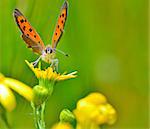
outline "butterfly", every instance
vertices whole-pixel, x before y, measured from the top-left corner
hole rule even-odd
[[[50,64],[52,65],[50,66],[56,66],[57,69],[58,67],[58,59],[55,58],[55,54],[57,49],[56,48],[60,39],[61,38],[64,31],[64,27],[67,19],[68,11],[68,3],[69,2],[65,1],[61,9],[60,14],[58,18],[57,23],[55,28],[54,33],[52,37],[52,41],[51,45],[49,45],[45,46],[41,38],[34,28],[33,28],[23,14],[17,9],[15,9],[13,13],[14,15],[15,20],[18,26],[22,33],[22,39],[24,40],[28,47],[32,49],[34,53],[36,53],[40,55],[38,59],[34,62],[33,63],[34,66],[36,66],[40,59],[41,59],[46,62]],[[69,56],[68,55],[62,52],[64,54],[67,56]],[[60,50],[59,52],[61,52]]]

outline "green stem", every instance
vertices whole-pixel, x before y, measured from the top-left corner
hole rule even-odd
[[[32,104],[34,114],[34,118],[35,124],[36,129],[45,129],[45,123],[44,119],[45,107],[45,101],[44,103],[38,106],[34,106],[34,104]]]
[[[4,122],[7,129],[11,129],[11,126],[9,124],[6,113],[6,111],[0,104],[0,117],[3,121]]]
[[[11,129],[11,128],[6,117],[6,114],[3,114],[2,119],[4,121],[5,125],[7,128],[7,129]]]

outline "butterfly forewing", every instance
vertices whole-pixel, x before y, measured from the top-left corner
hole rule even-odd
[[[57,44],[58,44],[59,40],[61,37],[63,33],[66,20],[67,20],[68,8],[68,3],[66,0],[62,7],[60,15],[59,15],[55,30],[52,38],[52,48],[56,48]]]
[[[24,41],[25,41],[29,48],[32,48],[34,52],[39,53],[37,54],[42,54],[42,50],[46,49],[45,48],[44,44],[40,37],[36,31],[34,29],[23,15],[18,9],[15,9],[14,11],[14,15],[16,22],[20,29],[22,33],[22,37]]]

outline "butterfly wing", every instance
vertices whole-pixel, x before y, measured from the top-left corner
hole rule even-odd
[[[42,52],[45,48],[44,44],[40,37],[33,27],[30,24],[20,11],[17,9],[14,10],[14,15],[16,22],[22,33],[22,37],[24,41],[25,41],[29,48],[32,48],[33,52],[40,54],[42,54]]]
[[[52,48],[56,48],[57,45],[63,33],[64,28],[66,20],[67,20],[68,8],[68,3],[66,0],[63,5],[59,16],[58,19],[54,33],[52,39]]]

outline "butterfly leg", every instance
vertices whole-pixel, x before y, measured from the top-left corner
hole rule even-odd
[[[35,67],[38,63],[41,58],[41,55],[36,61],[32,62],[33,66]]]
[[[58,66],[59,60],[57,59],[53,59],[51,65],[50,65],[53,69],[54,70],[57,72],[58,72]]]

